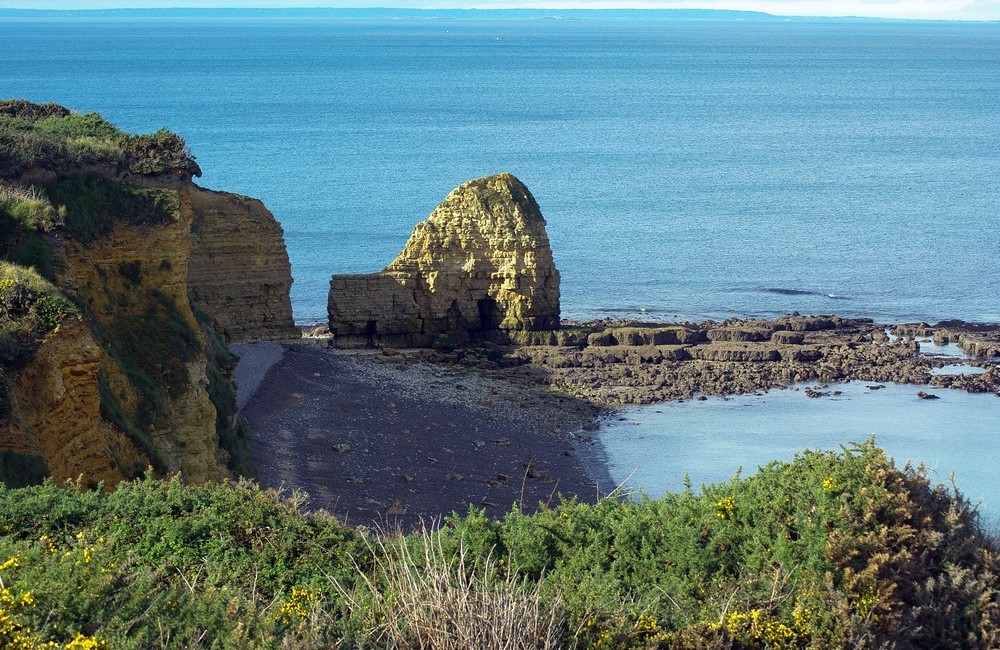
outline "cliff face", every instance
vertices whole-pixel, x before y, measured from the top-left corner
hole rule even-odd
[[[201,482],[248,471],[246,446],[236,419],[231,360],[223,338],[241,341],[292,335],[293,329],[288,291],[292,279],[280,227],[259,201],[197,188],[190,177],[199,170],[177,136],[163,132],[149,136],[124,135],[99,117],[49,111],[29,116],[17,102],[0,102],[0,114],[19,120],[16,131],[0,133],[0,255],[15,264],[0,265],[0,469],[0,480],[7,480],[18,467],[29,466],[59,479],[83,477],[86,483],[105,482],[107,486],[142,473],[149,464],[161,473],[181,473],[188,481]]]
[[[265,339],[293,338],[299,334],[293,323],[289,294],[292,281],[290,264],[284,244],[282,228],[261,202],[251,198],[193,187],[190,192],[193,219],[192,228],[193,248],[188,271],[188,284],[192,302],[211,316],[219,330],[233,343]]]
[[[1,428],[9,450],[25,455],[41,457],[54,480],[61,481],[84,476],[89,484],[104,481],[114,485],[121,477],[141,472],[150,461],[111,424],[102,419],[98,377],[102,357],[101,350],[82,321],[74,318],[69,320],[44,340],[31,361],[12,378],[11,391],[15,407],[12,419],[5,431]]]
[[[428,345],[443,334],[462,339],[473,333],[497,330],[539,330],[559,327],[559,275],[554,264],[540,209],[528,189],[510,173],[470,181],[453,190],[425,221],[416,226],[402,253],[380,273],[365,275],[335,275],[332,279],[328,306],[330,326],[338,345]]]
[[[57,281],[83,306],[104,350],[102,378],[130,424],[139,429],[136,438],[167,472],[180,472],[194,482],[220,478],[226,474],[217,457],[218,437],[215,427],[216,410],[207,393],[207,363],[204,336],[189,304],[187,280],[192,247],[190,187],[165,191],[176,197],[176,217],[163,223],[135,226],[114,223],[110,235],[86,243],[66,239],[66,269]]]

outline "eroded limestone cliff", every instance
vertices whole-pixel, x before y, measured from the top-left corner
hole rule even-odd
[[[0,102],[0,165],[0,258],[13,262],[0,265],[0,481],[24,466],[60,479],[82,477],[86,483],[113,483],[142,473],[149,464],[162,473],[181,473],[187,480],[199,482],[251,471],[235,408],[231,358],[224,337],[239,341],[290,336],[294,332],[288,293],[292,277],[280,227],[259,201],[201,189],[190,181],[198,168],[178,136],[164,132],[148,136],[125,135],[96,115],[79,116],[52,105]]]
[[[219,330],[234,344],[254,340],[293,338],[299,334],[294,326],[289,298],[292,276],[281,226],[259,200],[233,194],[192,187],[190,193],[193,216],[192,230],[193,248],[188,271],[188,285],[192,302],[210,314]]]
[[[496,330],[541,330],[559,327],[559,275],[554,264],[541,211],[528,189],[512,175],[505,173],[470,181],[453,190],[425,221],[418,224],[401,254],[380,273],[364,275],[336,275],[332,277],[328,308],[331,331],[338,346],[390,345],[427,346],[444,334],[462,341],[474,333]]]

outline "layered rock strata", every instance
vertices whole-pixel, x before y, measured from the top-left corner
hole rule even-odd
[[[500,363],[520,366],[519,372],[570,394],[606,405],[688,399],[696,395],[749,393],[806,382],[839,382],[851,380],[921,384],[1000,394],[1000,360],[995,359],[994,342],[1000,340],[1000,328],[954,324],[944,328],[921,325],[884,326],[869,320],[795,316],[771,321],[748,320],[717,323],[665,325],[595,324],[571,326],[552,332],[506,332],[504,342],[517,344]],[[959,342],[974,358],[937,355],[932,339],[938,343]],[[983,368],[979,374],[931,374],[931,370],[958,363]],[[484,363],[483,357],[475,357],[477,365]]]
[[[112,424],[102,419],[98,375],[102,360],[101,350],[82,321],[72,318],[46,337],[30,362],[12,378],[11,386],[14,408],[11,421],[5,429],[0,427],[7,451],[41,457],[53,479],[60,481],[84,477],[88,483],[117,482],[124,473],[140,473],[149,463],[149,459],[126,440]]]
[[[342,347],[385,345],[400,346],[429,346],[443,334],[461,342],[480,332],[554,329],[559,326],[559,274],[555,267],[540,209],[528,189],[516,177],[506,173],[470,181],[453,190],[425,221],[416,226],[402,253],[380,273],[361,275],[336,275],[332,278],[328,307],[331,333],[335,336],[335,344]]]
[[[84,243],[70,238],[65,239],[66,268],[57,282],[83,306],[103,348],[101,380],[124,414],[124,421],[135,426],[143,453],[155,458],[161,470],[172,473],[179,472],[195,483],[221,478],[227,474],[216,428],[216,408],[209,395],[205,336],[192,310],[188,292],[188,266],[192,253],[191,187],[177,189],[177,218],[166,223],[137,226],[115,223],[109,236]]]
[[[211,316],[216,326],[231,343],[292,338],[298,337],[298,331],[294,326],[289,296],[292,281],[290,265],[280,224],[259,200],[233,194],[192,187],[190,192],[193,217],[192,228],[192,251],[188,267],[188,285],[192,302]]]
[[[57,315],[49,303],[42,328],[27,330],[23,293],[40,301],[29,286],[7,278],[0,321],[0,481],[20,467],[30,467],[33,480],[41,473],[113,486],[118,480],[138,476],[150,466],[162,474],[181,473],[186,480],[200,482],[252,471],[245,439],[237,421],[231,357],[224,342],[295,336],[288,292],[292,280],[281,228],[258,200],[200,189],[190,181],[199,169],[179,136],[165,132],[144,136],[125,135],[96,116],[79,117],[60,107],[0,101],[0,113],[14,111],[20,130],[0,133],[3,141],[45,143],[49,147],[12,147],[0,157],[0,186],[7,202],[0,204],[1,239],[7,241],[0,258],[15,263],[4,268],[33,267],[72,308]],[[100,135],[79,141],[67,136],[89,123]],[[36,128],[36,119],[68,120],[54,129]]]

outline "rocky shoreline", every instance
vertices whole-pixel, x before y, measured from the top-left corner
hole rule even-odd
[[[847,319],[834,316],[800,316],[795,314],[771,321],[751,319],[701,323],[659,324],[606,321],[564,324],[564,329],[547,332],[510,332],[504,345],[487,344],[481,349],[406,353],[430,361],[503,368],[504,372],[551,387],[573,397],[606,407],[719,395],[746,394],[810,382],[832,383],[853,380],[914,384],[1000,394],[1000,326],[963,323],[884,325],[865,319]],[[933,370],[956,364],[983,369],[975,374],[954,373],[932,374]],[[938,346],[953,344],[968,356],[938,354]]]
[[[457,348],[439,343],[436,348],[339,350],[325,327],[303,328],[303,340],[237,346],[241,415],[248,421],[253,458],[263,485],[308,492],[313,507],[327,509],[352,523],[409,526],[475,505],[498,517],[515,505],[529,511],[562,495],[592,501],[614,488],[594,433],[601,417],[624,405],[758,392],[818,381],[805,395],[818,397],[837,390],[833,383],[864,379],[876,390],[886,381],[1000,394],[1000,327],[959,323],[884,326],[869,320],[791,316],[773,321],[733,320],[720,323],[645,324],[614,321],[564,324],[563,329],[546,332],[514,332]],[[958,363],[982,369],[975,374],[931,374],[931,370]],[[936,355],[934,344],[955,344],[971,356]]]

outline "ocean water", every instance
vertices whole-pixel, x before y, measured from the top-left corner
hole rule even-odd
[[[183,134],[204,169],[201,185],[260,197],[283,224],[294,277],[291,302],[298,322],[323,322],[330,274],[378,271],[395,257],[415,225],[458,183],[483,175],[509,170],[528,185],[542,208],[562,282],[562,315],[579,319],[621,316],[653,320],[775,316],[792,310],[905,322],[951,318],[1000,322],[1000,184],[1000,24],[752,20],[730,15],[714,21],[571,14],[561,20],[539,13],[493,14],[487,19],[387,10],[261,16],[252,12],[0,17],[0,96],[58,102],[81,111],[99,111],[126,130],[147,132],[164,126]],[[808,400],[795,391],[736,399],[665,404],[628,411],[601,431],[613,472],[651,493],[678,488],[686,471],[695,482],[720,480],[809,446],[831,448],[872,434],[898,459],[924,460],[941,481],[954,471],[959,486],[1000,523],[1000,497],[991,476],[1000,459],[998,398],[946,392],[937,402],[916,401],[910,386],[871,392],[859,387],[841,400]]]
[[[629,316],[657,319],[779,315],[791,311],[872,317],[887,323],[952,318],[1000,322],[1000,229],[995,228],[1000,203],[1000,24],[941,23],[570,18],[559,20],[528,12],[514,18],[460,19],[448,14],[337,13],[263,18],[250,13],[187,14],[0,17],[0,97],[24,97],[102,113],[127,130],[147,131],[166,126],[184,135],[205,172],[202,185],[260,197],[283,223],[294,275],[293,308],[299,322],[323,321],[330,274],[378,271],[400,251],[412,228],[458,183],[478,176],[509,170],[527,184],[541,205],[562,279],[563,317]]]

